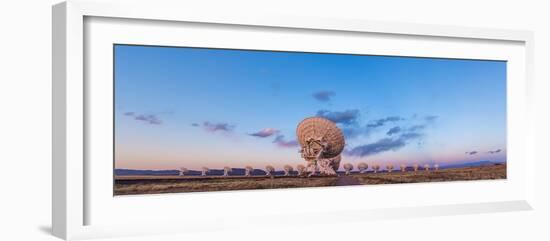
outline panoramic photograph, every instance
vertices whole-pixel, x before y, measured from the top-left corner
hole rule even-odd
[[[318,53],[134,45],[114,44],[114,195],[178,193],[363,185],[420,183],[506,179],[507,158],[506,147],[506,61]]]

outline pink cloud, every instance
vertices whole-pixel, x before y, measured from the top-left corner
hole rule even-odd
[[[272,128],[266,128],[257,132],[249,134],[251,136],[253,136],[263,138],[271,136],[276,134],[279,133],[279,130]]]

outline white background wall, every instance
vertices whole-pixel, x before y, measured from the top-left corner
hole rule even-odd
[[[240,230],[177,236],[174,240],[197,238],[205,239],[278,240],[282,238],[295,239],[338,240],[393,239],[424,240],[550,240],[548,229],[550,221],[550,183],[545,176],[549,167],[550,156],[547,151],[550,117],[549,97],[550,85],[550,13],[546,1],[464,0],[453,1],[433,0],[398,0],[372,1],[360,0],[308,1],[288,0],[250,1],[236,0],[219,2],[204,0],[189,3],[189,7],[209,7],[213,13],[225,11],[243,12],[261,10],[284,14],[377,20],[531,30],[535,32],[535,61],[537,125],[537,200],[534,211],[526,212],[469,215],[356,223],[337,223],[333,225],[313,226],[305,224],[299,227],[258,230]],[[50,234],[51,204],[51,69],[51,5],[59,2],[48,0],[13,0],[0,3],[0,128],[0,175],[0,240],[57,240]],[[125,238],[115,240],[167,240],[175,237],[156,237]]]

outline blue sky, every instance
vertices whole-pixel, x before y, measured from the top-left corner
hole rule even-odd
[[[345,132],[346,140],[343,162],[376,164],[448,163],[485,160],[506,161],[506,62],[402,57],[234,50],[115,45],[115,168],[168,169],[181,167],[198,168],[205,166],[212,168],[252,166],[262,169],[268,164],[278,167],[288,164],[294,165],[302,163],[295,140],[295,128],[302,119],[312,116],[323,116],[336,122]]]

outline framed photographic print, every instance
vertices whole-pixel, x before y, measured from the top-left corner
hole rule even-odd
[[[67,239],[173,232],[191,232],[239,226],[270,225],[277,220],[288,220],[300,216],[300,222],[331,222],[317,217],[328,215],[362,220],[392,217],[412,217],[531,209],[535,160],[530,149],[533,139],[529,128],[530,84],[532,61],[532,36],[531,32],[333,19],[318,19],[262,15],[214,16],[184,8],[182,4],[155,5],[156,13],[148,11],[154,4],[138,3],[115,7],[116,2],[69,1],[53,7],[53,58],[54,100],[53,227],[55,235]],[[326,205],[345,200],[347,205]]]
[[[506,62],[501,60],[476,60],[295,52],[114,44],[114,63],[114,195],[146,194],[330,186],[506,179]]]

